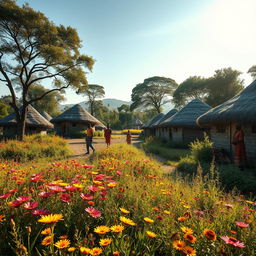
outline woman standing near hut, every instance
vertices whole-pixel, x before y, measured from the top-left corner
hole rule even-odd
[[[131,133],[129,129],[127,133],[126,140],[127,144],[131,144]]]
[[[107,145],[107,147],[110,146],[111,142],[111,138],[112,130],[110,128],[109,124],[107,124],[107,129],[104,130],[104,133],[105,141]]]
[[[235,147],[235,164],[242,170],[244,170],[244,167],[246,159],[246,153],[244,139],[244,133],[241,127],[242,126],[238,124],[237,126],[236,124],[236,130],[233,136],[233,141],[232,143]]]
[[[89,149],[90,147],[93,151],[94,153],[95,151],[95,150],[93,146],[92,145],[92,140],[94,132],[93,127],[92,129],[91,124],[89,124],[87,129],[86,138],[86,144],[87,150],[86,154],[89,154]]]

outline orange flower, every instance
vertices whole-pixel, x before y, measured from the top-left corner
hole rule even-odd
[[[106,226],[102,226],[104,225],[100,226],[99,226],[94,229],[94,232],[98,234],[102,234],[101,235],[105,234],[110,231],[110,228]]]
[[[148,237],[153,238],[155,238],[157,236],[154,232],[148,231],[145,232],[147,233]]]
[[[183,222],[189,218],[186,218],[188,217],[182,216],[178,218],[178,221]]]
[[[125,214],[129,214],[131,212],[123,208],[119,208],[121,212]]]
[[[137,224],[135,223],[131,220],[131,219],[123,217],[122,215],[120,218],[120,221],[127,225],[134,226]]]
[[[113,256],[120,256],[120,252],[118,251],[114,251],[113,254]]]
[[[83,254],[89,255],[91,253],[91,249],[86,247],[80,247],[80,252]]]
[[[186,255],[195,256],[196,256],[196,250],[189,246],[185,246],[182,250],[182,252],[186,254]]]
[[[63,215],[61,214],[49,214],[51,215],[42,216],[38,221],[38,222],[47,223],[56,223],[61,220],[63,220]]]
[[[68,252],[73,252],[77,249],[74,247],[70,247],[69,249],[68,247]]]
[[[47,228],[45,229],[40,233],[43,235],[48,235],[52,233],[52,232],[51,228]]]
[[[196,237],[191,234],[188,233],[187,232],[184,236],[185,239],[191,243],[195,243],[197,239],[196,238]]]
[[[193,234],[193,230],[190,228],[186,227],[182,226],[184,227],[181,227],[181,229],[184,233]]]
[[[101,246],[106,246],[110,244],[111,244],[112,240],[111,238],[104,238],[106,239],[101,239],[99,243]]]
[[[42,240],[41,244],[45,246],[46,246],[50,245],[53,241],[53,237],[51,236],[47,236]]]
[[[70,240],[66,239],[62,239],[58,241],[54,244],[58,249],[63,249],[69,247],[70,245]]]
[[[148,223],[153,223],[155,221],[147,217],[146,218],[145,216],[144,221]]]
[[[173,247],[178,250],[182,250],[185,246],[186,245],[184,241],[179,240],[175,240],[173,243]]]
[[[215,241],[216,239],[216,233],[213,231],[209,229],[204,229],[204,231],[203,232],[206,237],[210,240]]]
[[[123,231],[124,230],[124,226],[122,225],[115,225],[111,227],[110,226],[111,231],[115,233],[119,233]]]
[[[93,256],[97,256],[101,254],[102,253],[102,249],[97,247],[92,249],[91,250],[90,254]]]

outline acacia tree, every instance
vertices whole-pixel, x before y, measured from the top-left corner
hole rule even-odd
[[[205,99],[208,94],[208,92],[206,86],[207,79],[198,76],[194,76],[188,78],[180,84],[174,92],[173,95],[173,101],[176,107],[179,108],[184,105],[185,105],[190,101],[197,98],[202,100],[206,100]]]
[[[252,66],[248,71],[249,74],[250,72],[250,74],[254,80],[255,78],[256,80],[256,65]]]
[[[86,86],[87,82],[85,74],[85,69],[92,70],[94,61],[91,57],[80,54],[81,41],[76,30],[70,27],[64,27],[63,25],[57,26],[46,17],[43,13],[35,11],[26,4],[20,7],[16,4],[14,0],[0,0],[0,78],[1,86],[8,86],[12,99],[11,106],[14,110],[16,114],[18,130],[18,136],[21,141],[25,133],[25,125],[28,105],[41,99],[52,92],[59,91],[71,87],[80,89]],[[31,89],[31,85],[44,81],[52,87],[36,98],[28,98],[28,94]],[[19,110],[17,99],[17,91],[19,90],[22,106]]]
[[[161,107],[169,101],[168,96],[171,96],[174,90],[177,86],[177,84],[173,79],[169,78],[154,76],[156,77],[151,77],[144,80],[144,82],[137,85],[133,88],[131,97],[133,102],[131,106],[131,110],[133,110],[139,107],[153,107],[159,114],[161,111]]]
[[[89,84],[88,87],[89,88],[78,90],[77,94],[82,94],[87,97],[90,110],[92,116],[93,115],[95,114],[95,110],[98,104],[99,104],[98,99],[100,99],[104,97],[105,95],[104,87],[100,85],[94,84]]]

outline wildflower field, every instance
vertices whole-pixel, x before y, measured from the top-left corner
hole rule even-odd
[[[183,179],[164,175],[159,165],[148,158],[140,151],[129,145],[116,145],[97,153],[90,164],[81,161],[71,160],[65,160],[50,163],[45,161],[21,164],[9,161],[0,162],[0,255],[116,255],[202,255],[206,256],[219,255],[237,256],[242,255],[256,255],[256,234],[255,217],[256,203],[240,195],[224,194],[215,180],[210,178],[202,178],[199,174],[189,183]]]

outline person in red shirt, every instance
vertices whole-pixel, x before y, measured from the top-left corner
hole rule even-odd
[[[126,140],[127,144],[131,144],[131,140],[132,136],[131,138],[131,133],[129,129],[127,133]]]
[[[236,124],[236,130],[233,136],[233,140],[232,144],[234,145],[235,149],[235,163],[241,170],[245,170],[244,169],[246,158],[246,152],[244,140],[244,133],[241,127],[242,126],[238,124],[237,126]]]
[[[86,146],[87,150],[86,154],[89,154],[89,150],[90,148],[94,151],[92,152],[95,152],[95,150],[93,146],[92,145],[92,140],[94,133],[94,131],[92,127],[91,128],[91,124],[89,124],[87,129],[86,136]]]
[[[107,129],[104,130],[104,133],[105,141],[107,145],[107,147],[110,146],[111,142],[111,138],[112,130],[110,128],[109,124],[107,124]]]

